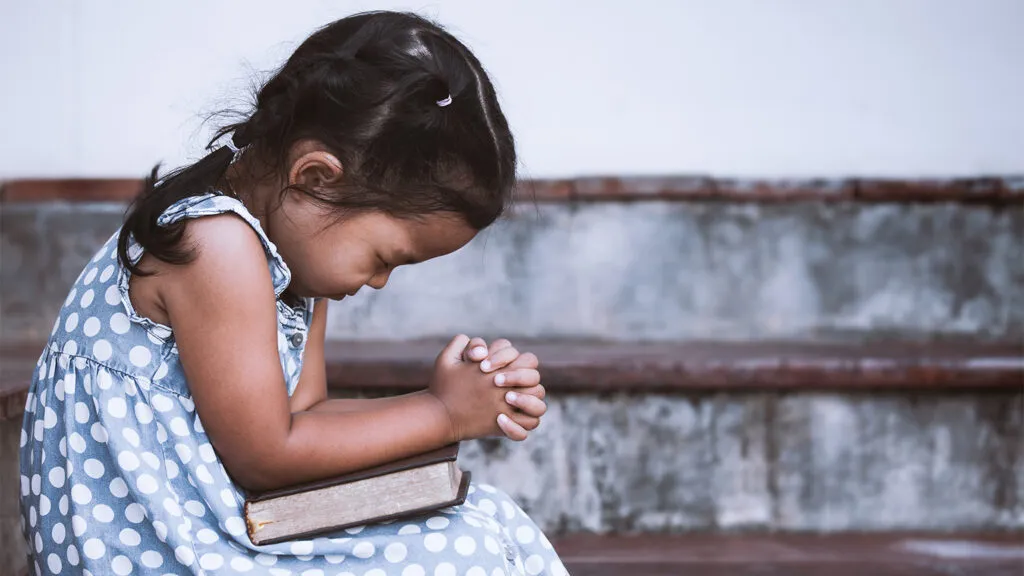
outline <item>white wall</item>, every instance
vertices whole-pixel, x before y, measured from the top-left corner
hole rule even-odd
[[[252,71],[273,68],[316,26],[355,11],[380,7],[412,9],[439,19],[473,48],[495,79],[520,146],[525,175],[535,177],[589,174],[709,174],[725,176],[932,176],[1024,173],[1024,0],[633,0],[629,2],[528,0],[356,1],[225,1],[125,2],[109,0],[4,1],[0,12],[0,178],[42,176],[140,176],[157,160],[176,165],[195,155],[205,139],[200,116],[239,95]]]

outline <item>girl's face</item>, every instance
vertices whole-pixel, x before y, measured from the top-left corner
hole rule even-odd
[[[352,215],[339,220],[330,210],[320,206],[300,193],[288,193],[280,207],[267,216],[267,232],[292,272],[292,279],[288,290],[298,297],[323,297],[338,300],[355,293],[365,285],[379,290],[385,286],[391,273],[397,266],[421,262],[454,252],[468,243],[478,233],[458,215],[450,213],[436,213],[415,219],[398,219],[378,211]]]

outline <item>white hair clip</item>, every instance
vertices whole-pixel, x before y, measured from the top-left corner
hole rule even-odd
[[[452,96],[449,94],[446,98],[437,101],[436,104],[440,107],[445,107],[451,104],[452,102]]]

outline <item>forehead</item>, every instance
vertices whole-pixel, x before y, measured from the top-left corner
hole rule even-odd
[[[372,230],[367,230],[376,242],[404,252],[405,256],[421,261],[454,252],[466,244],[475,237],[477,231],[467,224],[463,218],[457,214],[447,213],[434,213],[414,218],[399,218],[378,212],[365,215],[364,224]]]

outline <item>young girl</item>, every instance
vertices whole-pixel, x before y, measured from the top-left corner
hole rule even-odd
[[[27,402],[21,438],[21,508],[30,563],[36,574],[109,574],[434,575],[565,574],[565,570],[543,533],[506,494],[489,485],[474,484],[464,505],[398,521],[368,525],[273,545],[253,546],[241,517],[244,489],[267,490],[354,471],[463,440],[501,435],[522,441],[546,411],[535,356],[520,353],[508,343],[456,337],[438,356],[429,386],[423,391],[385,399],[327,400],[323,352],[328,300],[341,300],[365,286],[383,289],[393,268],[453,253],[499,217],[508,201],[516,174],[513,140],[485,70],[464,45],[432,23],[408,14],[370,13],[335,21],[308,38],[259,92],[252,116],[219,132],[233,141],[192,165],[157,180],[155,171],[118,232],[97,252],[71,290],[37,367]]]

